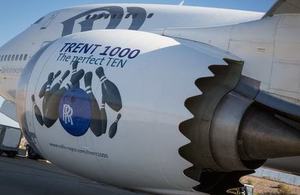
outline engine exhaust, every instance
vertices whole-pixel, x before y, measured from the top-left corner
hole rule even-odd
[[[276,112],[263,107],[257,106],[255,104],[247,110],[244,116],[240,126],[238,145],[239,150],[241,159],[246,161],[255,160],[261,160],[284,157],[300,156],[300,130],[290,125],[276,117]]]

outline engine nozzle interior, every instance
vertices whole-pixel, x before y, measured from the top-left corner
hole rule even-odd
[[[259,106],[254,105],[249,108],[245,114],[243,118],[242,122],[240,126],[240,130],[238,142],[240,155],[242,160],[263,160],[273,158],[287,157],[296,156],[300,156],[300,130],[288,124],[284,121],[280,120],[280,118],[276,116],[276,112]]]

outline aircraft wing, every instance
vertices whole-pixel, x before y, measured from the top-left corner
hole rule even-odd
[[[296,13],[300,13],[300,1],[298,0],[278,0],[265,15],[264,18],[267,17],[272,17],[273,15],[280,14],[287,14]]]
[[[1,105],[0,106],[0,125],[2,125],[16,128],[20,128],[18,122],[17,123],[16,109],[16,105],[10,101],[4,100],[3,104]]]
[[[5,115],[15,121],[18,121],[16,111],[16,106],[13,102],[6,100],[5,99],[3,103],[0,107],[0,113],[4,114]]]

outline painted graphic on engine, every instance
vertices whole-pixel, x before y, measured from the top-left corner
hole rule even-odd
[[[122,109],[122,101],[120,91],[116,85],[106,77],[103,67],[99,67],[94,71],[90,71],[86,72],[82,69],[78,70],[79,61],[75,61],[72,65],[72,71],[68,70],[63,73],[59,71],[55,73],[51,72],[48,76],[47,81],[41,86],[38,97],[42,99],[42,111],[37,104],[35,95],[31,96],[35,117],[39,124],[48,128],[52,127],[58,120],[64,129],[70,134],[77,137],[85,135],[89,128],[96,137],[100,137],[108,132],[110,138],[115,138],[118,128],[118,124],[122,116],[120,112]],[[110,107],[112,111],[117,112],[117,116],[108,129],[108,123],[106,106]],[[100,90],[102,93],[101,102],[98,102],[96,97],[94,95],[93,90]],[[94,89],[92,87],[92,80],[97,78],[99,85]],[[62,83],[66,81],[69,76],[70,78],[66,85],[62,87]],[[83,81],[84,86],[80,86],[80,81]],[[60,77],[59,81],[56,83],[53,82]]]

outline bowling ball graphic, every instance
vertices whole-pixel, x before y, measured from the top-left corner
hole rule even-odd
[[[86,133],[90,126],[91,118],[91,103],[90,103],[88,94],[83,90],[79,88],[74,88],[76,89],[71,89],[65,92],[60,101],[59,108],[59,119],[61,124],[66,131],[70,134],[74,136],[82,136]]]

